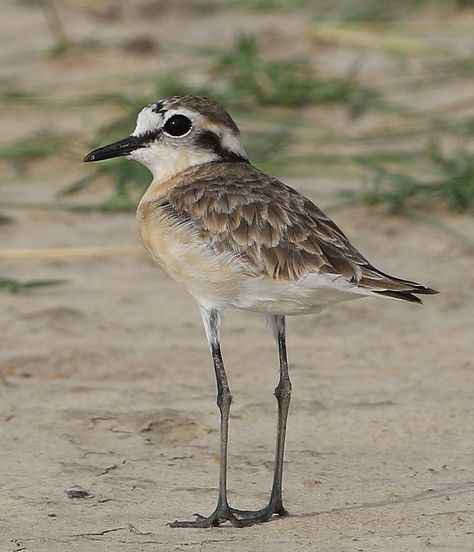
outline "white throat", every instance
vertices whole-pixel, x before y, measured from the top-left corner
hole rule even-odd
[[[199,165],[217,160],[218,156],[212,152],[188,150],[187,148],[178,148],[164,145],[156,146],[152,144],[148,147],[138,149],[131,153],[128,158],[139,162],[148,168],[152,174],[154,181],[165,181],[193,166]]]

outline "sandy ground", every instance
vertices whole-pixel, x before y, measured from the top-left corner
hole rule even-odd
[[[345,305],[323,315],[289,319],[288,341],[294,387],[285,470],[285,498],[291,517],[248,529],[179,530],[166,527],[165,522],[197,512],[209,513],[215,504],[218,465],[218,422],[212,369],[197,309],[189,296],[155,268],[145,255],[94,260],[2,261],[2,270],[15,277],[63,277],[70,281],[64,286],[16,295],[2,293],[0,317],[2,340],[1,356],[0,551],[121,550],[335,550],[471,550],[474,546],[473,416],[473,256],[447,238],[415,223],[350,210],[335,213],[337,220],[377,265],[441,289],[442,295],[427,298],[424,307],[388,300],[365,300]],[[261,506],[267,497],[271,480],[275,418],[273,390],[277,376],[276,355],[271,338],[259,316],[232,312],[224,322],[223,348],[235,401],[231,425],[230,484],[232,503],[241,507]],[[30,211],[13,214],[15,221],[5,228],[7,246],[133,245],[137,242],[133,215],[84,215]],[[78,486],[94,495],[85,499],[69,499],[64,491]],[[304,181],[292,183],[304,190]]]
[[[21,278],[65,278],[66,285],[0,296],[0,552],[225,551],[233,552],[352,551],[404,552],[424,549],[449,552],[474,550],[474,361],[474,254],[453,238],[410,220],[363,208],[330,212],[356,245],[381,269],[434,286],[443,293],[427,298],[423,307],[390,300],[368,299],[341,306],[322,315],[289,319],[288,343],[293,389],[285,466],[284,499],[291,516],[247,529],[178,530],[166,527],[168,520],[189,519],[194,512],[209,513],[215,506],[218,469],[218,423],[213,372],[198,312],[193,300],[155,267],[145,255],[86,259],[2,261],[0,275]],[[272,339],[260,316],[235,312],[226,317],[223,332],[223,350],[235,402],[232,409],[230,444],[230,499],[237,508],[256,508],[267,502],[271,481],[276,410],[272,392],[277,380],[277,357]],[[11,47],[9,67],[0,72],[44,95],[58,86],[62,94],[82,93],[84,74],[107,78],[173,63],[173,51],[140,60],[111,51],[78,53],[71,58],[47,60],[37,53],[50,44],[36,12],[9,1],[4,9],[0,47]],[[112,246],[138,245],[133,214],[93,214],[1,209],[12,221],[0,226],[1,248]],[[240,25],[278,43],[282,50],[301,44],[292,39],[302,26],[302,16],[252,15],[237,12],[231,22],[204,13],[186,27],[181,38],[191,44],[203,35],[199,28],[204,18],[218,43],[230,41],[229,32]],[[46,201],[87,169],[76,162],[85,152],[82,144],[71,144],[76,150],[68,158],[36,165],[21,179],[1,181],[1,200]],[[106,105],[83,111],[40,111],[32,105],[17,111],[2,107],[2,143],[43,125],[90,133],[113,112]],[[141,32],[143,16],[107,24],[77,15],[74,36],[97,37],[98,29],[117,40]],[[349,182],[285,179],[324,207],[333,202],[325,193]],[[161,19],[145,21],[146,29],[160,28],[160,40],[171,40],[183,18],[167,11]],[[473,236],[473,218],[439,214],[443,221]],[[394,72],[375,56],[367,66],[367,75]],[[468,88],[453,85],[440,102],[453,101]],[[88,498],[69,498],[66,491],[77,487],[90,493]],[[349,60],[336,50],[333,60],[347,64]],[[18,61],[28,49],[35,53],[28,60]],[[433,96],[419,98],[437,105]]]

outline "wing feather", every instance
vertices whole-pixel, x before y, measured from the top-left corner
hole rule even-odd
[[[356,287],[413,301],[411,293],[432,293],[430,289],[413,282],[389,276],[375,268],[350,242],[338,226],[311,201],[278,180],[258,170],[248,163],[215,163],[203,165],[186,174],[178,185],[171,189],[166,199],[169,216],[175,217],[177,223],[190,224],[201,240],[217,253],[227,253],[240,260],[243,270],[253,276],[262,276],[277,280],[296,281],[311,273],[323,273],[341,276]]]

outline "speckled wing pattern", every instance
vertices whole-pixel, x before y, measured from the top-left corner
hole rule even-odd
[[[296,281],[309,274],[319,272],[343,277],[357,288],[414,302],[422,302],[413,293],[423,294],[436,292],[417,283],[392,277],[378,270],[353,246],[336,224],[308,199],[276,179],[260,171],[246,162],[229,163],[216,162],[204,165],[184,173],[181,180],[160,203],[160,210],[177,223],[188,225],[196,232],[201,240],[217,253],[226,253],[236,256],[241,262],[244,270],[251,276],[260,276],[283,281]]]

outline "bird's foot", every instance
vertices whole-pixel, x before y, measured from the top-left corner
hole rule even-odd
[[[227,505],[218,505],[215,511],[207,517],[198,514],[194,514],[196,519],[192,521],[175,521],[167,524],[169,527],[176,528],[208,528],[214,526],[218,526],[228,521],[235,527],[243,527],[245,524],[234,515],[233,510]]]
[[[289,514],[283,506],[281,502],[275,503],[271,501],[267,506],[259,510],[254,511],[250,510],[243,510],[232,508],[227,505],[223,506],[218,506],[214,512],[207,517],[198,514],[194,514],[197,518],[193,521],[175,521],[168,524],[169,527],[176,528],[208,528],[214,526],[219,526],[228,521],[235,527],[240,528],[270,521],[275,516],[285,516]]]
[[[275,516],[283,517],[289,514],[287,510],[282,505],[281,501],[277,502],[270,501],[270,503],[265,507],[259,510],[254,511],[252,510],[243,510],[231,508],[232,513],[237,516],[240,522],[246,526],[270,521]]]

